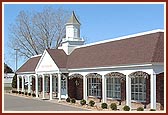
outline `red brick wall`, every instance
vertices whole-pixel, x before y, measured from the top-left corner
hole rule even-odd
[[[164,108],[164,73],[160,73],[159,75],[158,73],[156,80],[157,78],[156,89],[156,101],[161,104],[161,105],[160,109],[163,110]]]

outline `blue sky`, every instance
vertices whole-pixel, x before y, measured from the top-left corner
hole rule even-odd
[[[5,4],[4,7],[4,43],[5,63],[7,63],[14,71],[15,69],[15,56],[11,57],[9,50],[11,51],[8,46],[8,42],[10,42],[10,39],[8,35],[10,26],[10,24],[15,23],[15,20],[19,12],[23,10],[28,11],[40,11],[47,6],[51,6],[54,8],[59,8],[61,7],[65,9],[70,11],[74,10],[80,21],[82,25],[81,26],[81,37],[83,37],[87,40],[86,43],[91,43],[104,40],[110,39],[121,36],[133,34],[141,32],[148,31],[156,29],[164,29],[164,5],[162,4],[58,4]],[[20,59],[18,61],[18,68],[27,60]]]

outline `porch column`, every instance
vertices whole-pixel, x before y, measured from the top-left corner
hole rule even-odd
[[[52,100],[52,74],[50,74],[50,100]]]
[[[45,77],[46,76],[42,75],[42,80],[43,88],[42,88],[43,90],[43,94],[42,99],[45,99]]]
[[[103,74],[102,81],[102,99],[103,103],[106,103],[106,96],[107,98],[106,93],[106,78]]]
[[[19,81],[19,76],[17,74],[17,91],[21,90],[20,89],[19,85],[20,79]]]
[[[28,76],[28,93],[32,92],[30,90],[30,76]]]
[[[24,76],[22,76],[22,92],[24,92]]]
[[[152,69],[152,71],[150,82],[150,87],[151,85],[150,89],[151,93],[150,95],[151,105],[151,109],[156,109],[156,75],[154,71]]]
[[[131,79],[127,74],[126,79],[126,105],[130,107],[131,109]]]
[[[58,96],[60,102],[61,100],[61,73],[58,73]]]
[[[87,80],[86,76],[83,76],[83,96],[84,100],[88,101],[87,100]]]
[[[38,75],[36,73],[35,78],[35,88],[36,94],[36,98],[38,98]]]

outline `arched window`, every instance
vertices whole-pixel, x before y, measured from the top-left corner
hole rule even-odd
[[[96,73],[93,73],[86,75],[87,79],[88,89],[88,96],[92,96],[100,98],[102,97],[102,82],[101,75],[100,75]]]
[[[146,102],[146,78],[150,75],[146,73],[141,71],[137,71],[137,72],[132,73],[128,76],[131,78],[131,100],[141,102]]]
[[[110,73],[105,75],[106,79],[106,84],[107,88],[106,86],[107,90],[106,89],[107,92],[107,98],[117,99],[121,99],[121,82],[124,78],[125,80],[125,75],[121,73],[117,72],[112,72]]]

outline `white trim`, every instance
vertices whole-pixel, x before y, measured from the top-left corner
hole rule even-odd
[[[110,39],[101,41],[88,44],[80,46],[77,46],[75,49],[86,47],[90,46],[95,45],[106,43],[110,42],[115,41],[126,39],[132,39],[130,38],[134,39],[134,37],[142,36],[145,35],[154,33],[159,32],[164,32],[164,30],[160,29],[155,29],[157,30],[153,30],[139,33],[129,35],[115,38]]]
[[[31,58],[39,57],[43,55],[41,54],[37,55],[31,56]]]
[[[136,65],[137,64],[133,65],[128,65],[114,66],[100,67],[87,68],[83,68],[71,69],[67,69],[70,71],[83,70],[90,70],[97,69],[95,70],[102,69],[109,69],[118,68],[122,68],[135,67],[141,67],[148,66],[152,66],[152,64],[142,64]]]

